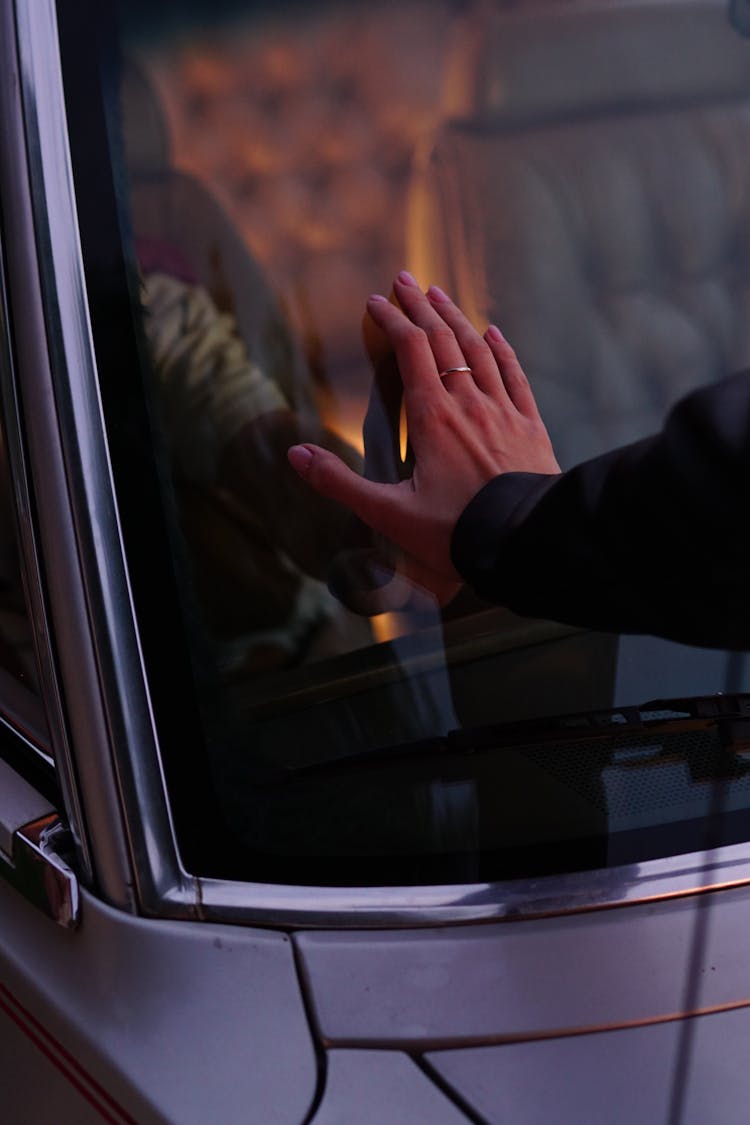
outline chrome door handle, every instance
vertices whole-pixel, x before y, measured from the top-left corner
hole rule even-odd
[[[61,854],[68,834],[57,813],[51,813],[17,828],[13,834],[11,852],[8,856],[0,849],[0,875],[31,902],[57,923],[66,928],[74,928],[78,923],[80,915],[80,900],[78,879]]]

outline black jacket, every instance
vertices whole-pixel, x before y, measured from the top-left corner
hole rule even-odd
[[[522,614],[611,631],[649,633],[684,642],[722,648],[750,648],[750,377],[749,370],[691,394],[674,408],[659,434],[588,461],[557,477],[511,472],[489,482],[468,505],[453,532],[452,550],[454,565],[480,596]]]

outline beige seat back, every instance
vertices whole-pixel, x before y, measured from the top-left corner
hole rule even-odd
[[[422,280],[439,282],[483,324],[496,321],[516,347],[529,374],[564,464],[649,433],[678,395],[750,363],[750,44],[730,29],[723,0],[622,0],[618,3],[556,0],[547,4],[485,4],[470,17],[468,35],[457,43],[447,91],[445,121],[417,163],[410,209],[411,262]]]

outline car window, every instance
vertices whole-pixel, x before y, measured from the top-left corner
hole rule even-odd
[[[743,758],[733,750],[728,774],[719,712],[688,701],[730,692],[740,714],[749,675],[745,654],[702,651],[644,638],[619,638],[515,617],[464,592],[443,612],[418,589],[385,613],[371,613],[377,585],[358,531],[341,511],[309,494],[286,466],[285,448],[300,438],[321,440],[361,470],[363,426],[373,385],[372,349],[362,325],[363,302],[404,266],[447,289],[482,326],[496,320],[519,349],[564,465],[651,432],[680,394],[744,367],[750,354],[747,282],[749,47],[730,27],[725,6],[708,0],[536,3],[199,3],[98,5],[98,78],[88,86],[73,5],[60,2],[69,126],[102,392],[149,672],[164,729],[183,732],[165,739],[168,781],[176,810],[190,789],[198,816],[177,815],[180,844],[199,872],[293,882],[452,882],[629,863],[705,846],[707,822],[715,843],[744,839],[750,787]]]

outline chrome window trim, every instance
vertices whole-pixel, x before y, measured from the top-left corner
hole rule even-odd
[[[0,206],[0,413],[2,417],[2,431],[13,489],[13,500],[17,524],[19,554],[26,600],[31,607],[32,624],[41,618],[43,600],[36,564],[35,537],[26,474],[25,456],[20,434],[18,403],[15,391],[15,380],[5,263],[5,243],[2,208]],[[42,699],[0,666],[0,722],[15,733],[26,744],[30,753],[48,767],[54,763],[48,750],[49,740]],[[45,647],[38,635],[34,638],[38,661]],[[39,675],[43,681],[48,677],[43,669]]]
[[[12,479],[25,590],[33,623],[35,648],[43,698],[38,701],[42,714],[33,718],[6,708],[2,723],[25,743],[28,753],[47,767],[53,765],[52,746],[60,743],[60,734],[43,729],[49,717],[43,701],[54,697],[56,690],[51,662],[42,582],[37,562],[37,536],[33,525],[27,475],[27,459],[21,434],[20,411],[17,390],[11,304],[24,305],[25,295],[13,286],[16,299],[11,303],[9,275],[18,256],[18,248],[31,231],[26,205],[25,180],[22,170],[15,183],[2,173],[9,168],[23,169],[25,154],[17,125],[18,109],[17,103],[18,71],[11,7],[2,6],[0,10],[0,42],[3,46],[0,86],[0,119],[4,123],[0,135],[0,186],[3,190],[0,209],[0,385],[5,440]],[[70,825],[76,837],[80,819],[75,792],[61,757],[57,778],[63,790],[69,792]],[[91,875],[85,839],[79,841],[79,858],[86,876]],[[32,272],[23,270],[26,279],[31,279]]]
[[[241,922],[288,929],[313,928],[359,929],[436,927],[440,925],[508,921],[563,915],[659,901],[750,884],[750,844],[745,843],[694,853],[688,853],[626,866],[502,882],[459,885],[355,888],[347,887],[282,886],[201,879],[201,917],[210,921]]]
[[[27,482],[26,458],[21,437],[18,400],[16,394],[15,373],[5,261],[5,237],[2,208],[0,206],[0,413],[2,417],[2,431],[13,489],[13,501],[18,534],[18,544],[25,599],[30,611],[40,682],[47,683],[51,677],[45,638],[39,635],[37,623],[44,620],[43,596],[36,559],[36,539],[31,513],[31,504]],[[15,735],[26,747],[30,756],[47,769],[54,766],[43,698],[4,669],[0,667],[0,724]]]
[[[39,289],[26,296],[34,304],[40,338],[47,327],[50,356],[38,339],[25,342],[45,354],[24,367],[25,424],[29,439],[31,474],[35,481],[42,551],[54,542],[54,569],[46,575],[54,639],[60,654],[59,674],[64,700],[59,709],[70,736],[55,747],[55,758],[76,782],[83,808],[81,837],[88,836],[99,890],[112,904],[133,910],[133,885],[142,908],[178,889],[183,913],[194,914],[194,882],[181,870],[168,809],[123,550],[102,417],[72,179],[54,0],[15,0],[13,37],[17,44],[31,212],[27,230],[35,233]],[[17,267],[13,285],[24,285]],[[57,487],[58,497],[51,496],[50,483]],[[67,795],[75,802],[75,783]]]

